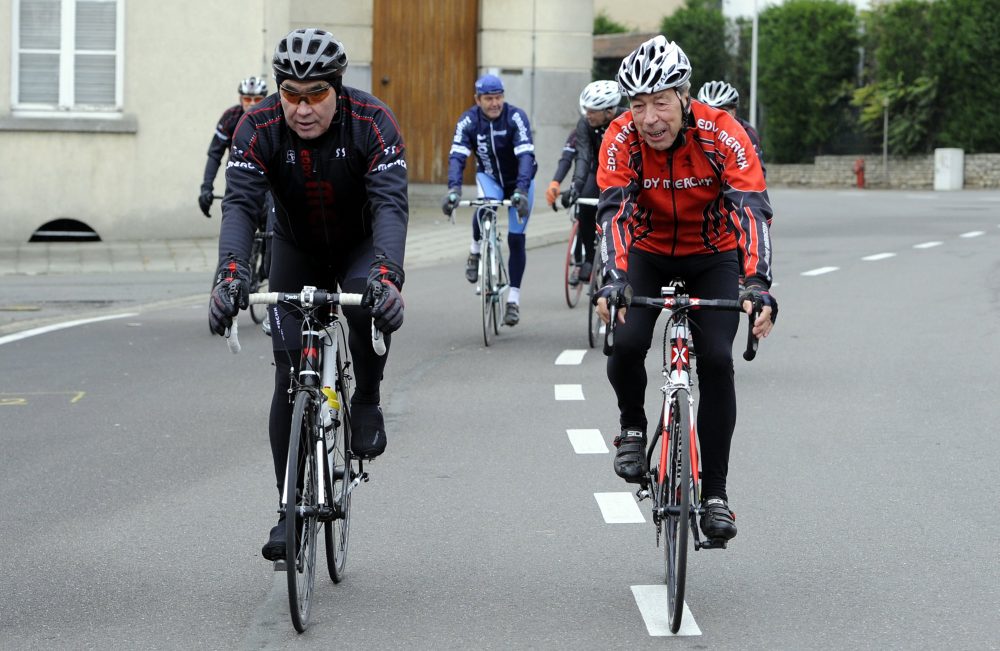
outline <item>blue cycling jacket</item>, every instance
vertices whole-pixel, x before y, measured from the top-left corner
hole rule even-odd
[[[506,102],[497,120],[490,121],[478,107],[474,106],[462,114],[458,121],[449,155],[448,187],[453,188],[462,186],[462,177],[467,158],[475,152],[477,163],[477,172],[487,174],[496,180],[508,196],[517,188],[527,190],[537,171],[537,166],[529,121],[526,112]]]

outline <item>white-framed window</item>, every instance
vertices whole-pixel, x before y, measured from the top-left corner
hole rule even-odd
[[[123,49],[124,43],[124,0],[14,0],[13,25],[12,108],[18,113],[41,115],[53,114],[101,115],[118,114],[122,108]]]

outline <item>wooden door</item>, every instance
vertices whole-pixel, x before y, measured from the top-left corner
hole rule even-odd
[[[447,183],[448,152],[458,116],[473,104],[473,90],[477,69],[478,0],[374,0],[373,24],[372,93],[388,104],[399,122],[405,144],[409,181],[425,183]]]

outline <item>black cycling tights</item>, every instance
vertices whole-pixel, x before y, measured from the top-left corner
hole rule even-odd
[[[578,223],[578,237],[584,249],[584,259],[589,262],[593,262],[596,228],[596,219],[597,207],[579,204],[577,213]],[[595,176],[591,175],[587,179],[580,196],[584,198],[599,198],[599,190],[596,184]]]
[[[698,401],[697,424],[701,449],[703,496],[727,499],[726,484],[730,447],[736,419],[736,405],[732,349],[739,321],[737,312],[690,311],[690,319],[696,351],[694,363],[698,380]],[[733,299],[738,298],[738,262],[736,251],[698,256],[672,257],[655,255],[633,249],[629,256],[628,277],[636,296],[660,296],[660,288],[675,278],[684,279],[690,295],[702,298]],[[607,364],[608,377],[617,395],[621,428],[640,428],[646,432],[647,421],[644,406],[647,378],[644,360],[649,349],[659,311],[646,308],[634,308],[627,311],[626,322],[616,328],[614,351]]]
[[[353,308],[342,308],[349,327],[348,344],[353,362],[352,371],[355,381],[355,390],[351,398],[353,403],[377,404],[381,401],[379,389],[388,354],[380,356],[374,352],[371,341],[371,320],[367,309]],[[275,383],[269,419],[269,433],[277,486],[280,494],[284,480],[293,407],[292,398],[289,394],[291,359],[297,366],[302,350],[274,351],[275,371]],[[364,284],[364,279],[359,279],[360,287],[351,287],[352,283],[346,282],[344,291],[360,292]],[[391,344],[391,335],[384,335],[387,351]]]

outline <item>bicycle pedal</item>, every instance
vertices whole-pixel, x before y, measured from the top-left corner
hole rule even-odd
[[[275,572],[286,572],[286,564],[285,560],[278,560],[273,563]]]
[[[703,549],[726,549],[728,540],[720,538],[708,538],[699,546]]]
[[[642,488],[635,492],[638,501],[643,501],[641,500],[649,499],[651,496],[650,492],[646,488]]]
[[[368,482],[370,478],[368,473],[364,471],[361,475],[361,481],[368,483],[366,482]]]

